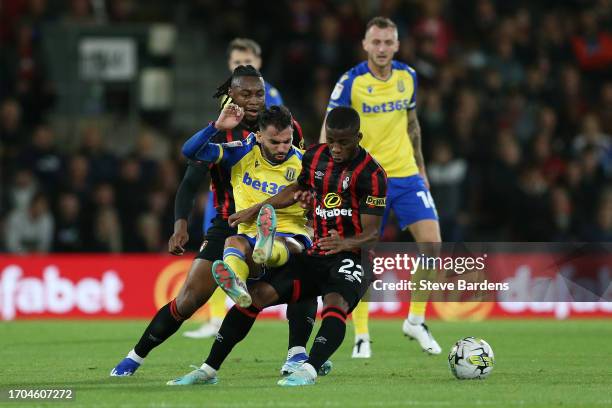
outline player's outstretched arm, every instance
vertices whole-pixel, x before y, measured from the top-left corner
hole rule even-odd
[[[178,188],[175,200],[174,212],[175,216],[174,231],[168,242],[168,251],[174,255],[183,255],[185,251],[183,246],[189,241],[188,228],[188,219],[192,209],[199,186],[203,184],[208,170],[207,162],[201,165],[190,163]]]
[[[346,251],[350,251],[356,249],[360,249],[362,246],[376,242],[379,238],[379,233],[382,220],[382,216],[367,214],[361,214],[360,218],[363,229],[361,234],[356,235],[352,237],[348,237],[344,238],[340,237],[336,230],[330,230],[329,235],[320,239],[316,244],[328,255]]]
[[[262,202],[231,215],[228,220],[230,226],[235,227],[241,223],[253,221],[263,205],[268,204],[272,205],[274,208],[279,209],[288,207],[299,201],[302,202],[302,207],[306,207],[311,199],[310,194],[301,186],[297,182],[289,185],[279,193]]]
[[[188,158],[194,160],[201,160],[215,162],[222,156],[221,146],[217,146],[208,148],[212,138],[217,131],[224,131],[232,129],[238,125],[244,116],[244,110],[235,104],[228,104],[222,111],[216,121],[195,134],[185,142],[182,149],[182,153]]]

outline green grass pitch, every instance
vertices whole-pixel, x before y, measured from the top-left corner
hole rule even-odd
[[[210,386],[168,387],[164,382],[191,370],[189,364],[199,364],[208,353],[212,340],[191,340],[177,334],[152,353],[133,378],[109,378],[109,372],[136,342],[147,323],[143,321],[106,322],[94,321],[36,321],[0,323],[1,361],[0,389],[17,388],[75,388],[75,399],[71,402],[0,402],[7,406],[90,407],[396,407],[405,406],[450,407],[499,406],[522,407],[540,406],[597,407],[612,405],[612,320],[554,321],[490,321],[478,323],[451,323],[432,321],[430,327],[445,351],[440,356],[428,356],[400,333],[401,321],[371,321],[374,357],[368,360],[351,360],[352,326],[348,327],[345,342],[333,357],[334,369],[330,375],[319,379],[315,386],[289,389],[277,386],[278,373],[286,351],[287,325],[283,321],[258,321],[249,337],[236,348],[219,373],[219,384]],[[496,367],[487,380],[459,381],[450,376],[446,358],[449,348],[457,339],[470,335],[481,337],[489,341],[495,351]],[[184,324],[182,330],[195,327],[195,323]]]

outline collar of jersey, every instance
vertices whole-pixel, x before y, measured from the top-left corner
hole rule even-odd
[[[368,64],[366,60],[365,63],[365,64],[367,71],[374,79],[383,83],[389,82],[393,76],[394,72],[393,61],[395,60],[392,60],[391,67],[391,74],[388,79],[384,80],[380,79],[381,78],[376,77],[370,69],[369,65]]]

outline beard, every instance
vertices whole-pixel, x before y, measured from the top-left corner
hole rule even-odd
[[[277,155],[273,153],[268,150],[265,146],[265,145],[261,144],[261,147],[264,158],[270,162],[271,163],[275,164],[279,164],[285,161],[286,157],[286,154],[280,159],[275,156]]]

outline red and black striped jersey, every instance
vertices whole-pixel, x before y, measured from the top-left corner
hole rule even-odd
[[[211,186],[213,194],[213,201],[217,214],[225,220],[235,212],[233,193],[232,187],[230,181],[231,179],[230,170],[216,164],[210,164],[209,167],[211,178]],[[257,126],[250,128],[241,123],[233,129],[226,131],[220,131],[215,134],[211,141],[214,143],[226,143],[244,140],[250,133],[254,133],[258,130]],[[293,126],[294,130],[293,139],[293,144],[302,150],[304,145],[304,140],[301,127],[298,122],[293,119]]]
[[[322,251],[315,244],[321,238],[327,236],[330,230],[335,229],[342,238],[354,236],[362,232],[360,214],[383,215],[385,207],[385,200],[387,189],[386,173],[368,152],[360,147],[357,156],[351,161],[344,163],[334,163],[327,144],[319,144],[309,148],[304,155],[302,161],[302,169],[297,183],[313,192],[313,224],[315,245],[308,250],[308,254],[322,255]]]

